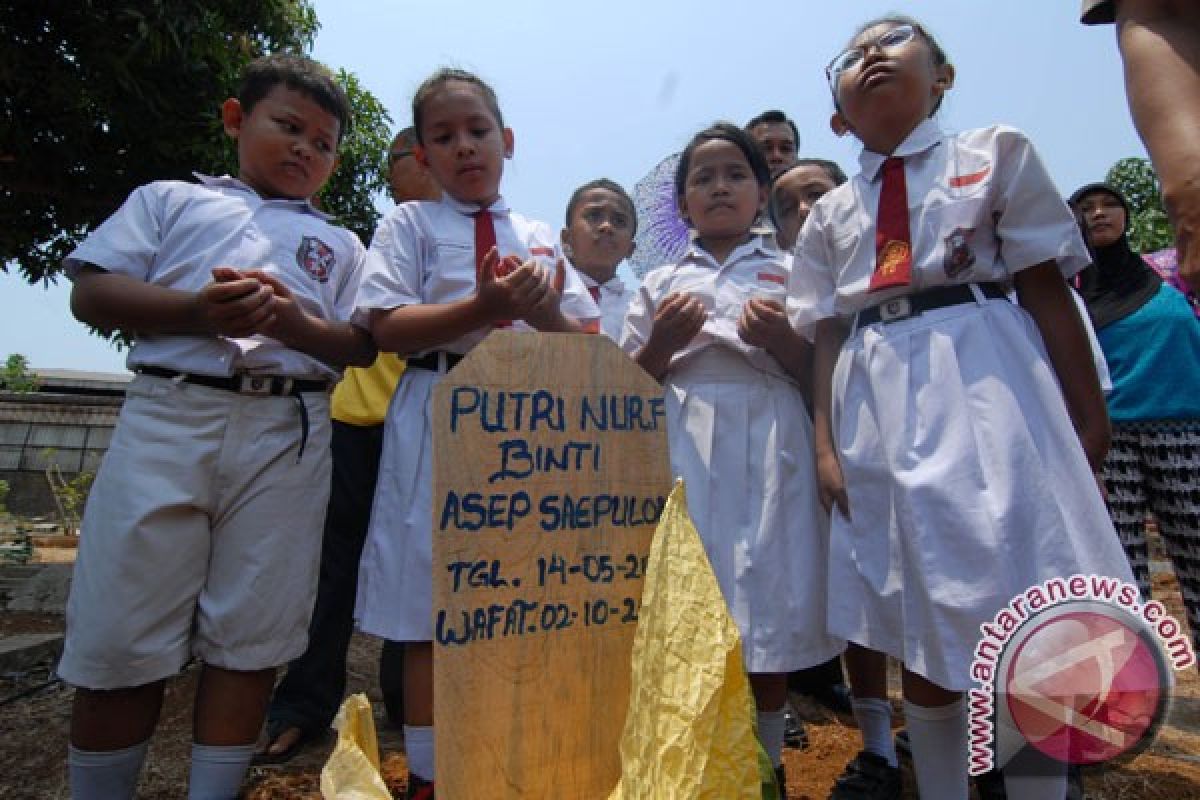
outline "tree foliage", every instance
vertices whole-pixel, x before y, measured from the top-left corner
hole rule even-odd
[[[14,260],[30,282],[54,277],[62,259],[89,230],[114,211],[134,187],[158,179],[190,179],[192,172],[219,173],[235,170],[235,150],[220,128],[219,103],[235,93],[241,70],[250,59],[272,51],[307,52],[319,26],[309,0],[206,0],[76,0],[68,3],[0,0],[0,200],[0,269]],[[348,142],[352,152],[331,185],[324,209],[366,236],[374,222],[372,192],[382,185],[380,155],[362,156],[388,118],[376,100],[344,71],[364,139],[354,132]]]
[[[39,386],[38,376],[33,372],[27,359],[24,355],[15,353],[9,355],[0,371],[0,389],[12,392],[32,392],[37,390]]]
[[[1130,217],[1127,228],[1130,245],[1136,252],[1149,253],[1173,246],[1173,232],[1163,205],[1159,180],[1150,161],[1144,158],[1129,157],[1119,160],[1111,167],[1106,176],[1106,181],[1122,192],[1130,207]]]
[[[342,69],[337,72],[338,80],[345,89],[354,111],[354,123],[349,133],[342,141],[339,148],[339,167],[318,196],[319,205],[325,212],[334,216],[339,224],[355,232],[365,244],[369,243],[380,216],[373,203],[373,197],[387,189],[387,153],[390,142],[390,116],[377,99],[362,86],[355,75]]]

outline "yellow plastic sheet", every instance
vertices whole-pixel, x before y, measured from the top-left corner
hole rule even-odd
[[[334,726],[338,731],[338,743],[322,770],[320,783],[322,796],[327,800],[393,800],[381,776],[378,745],[370,704],[365,695],[358,693],[346,698],[334,719]]]
[[[680,480],[667,501],[651,547],[633,653],[631,699],[620,746],[622,778],[608,800],[697,800],[708,798],[715,800],[756,800],[774,793],[773,776],[761,772],[753,699],[743,665],[739,632],[727,608],[701,541],[687,513],[685,488]]]

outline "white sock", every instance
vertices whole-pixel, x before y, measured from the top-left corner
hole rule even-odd
[[[777,767],[782,764],[782,752],[786,726],[786,705],[776,711],[770,712],[761,710],[757,711],[757,725],[759,739],[773,766]]]
[[[1025,800],[1061,800],[1066,794],[1066,765],[1036,750],[1032,745],[1028,745],[1015,757],[1003,766],[1002,771],[1007,797]]]
[[[192,743],[188,800],[234,800],[238,794],[255,749],[255,744],[228,746],[214,746]]]
[[[940,707],[923,707],[905,701],[904,706],[920,797],[924,800],[965,800],[968,796],[968,779],[967,722],[964,702],[961,696],[956,702]]]
[[[148,749],[149,739],[124,749],[109,751],[87,751],[68,746],[68,766],[71,800],[130,800],[134,797],[139,775]]]
[[[890,702],[884,698],[854,698],[852,702],[853,713],[863,738],[863,749],[884,758],[890,766],[896,767],[898,762],[891,729],[892,709]]]
[[[434,781],[435,775],[434,730],[433,726],[411,726],[407,724],[403,726],[405,750],[409,772],[427,781]]]

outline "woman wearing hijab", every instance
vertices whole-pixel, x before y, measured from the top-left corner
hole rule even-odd
[[[1112,445],[1102,469],[1110,512],[1144,597],[1151,595],[1144,523],[1147,510],[1154,514],[1181,587],[1194,644],[1200,650],[1200,324],[1184,295],[1168,284],[1130,247],[1126,234],[1130,210],[1122,194],[1112,185],[1094,182],[1079,189],[1070,197],[1094,262],[1079,275],[1079,287],[1109,366],[1113,387],[1107,398],[1113,430]]]

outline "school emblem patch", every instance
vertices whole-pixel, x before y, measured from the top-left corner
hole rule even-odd
[[[332,248],[316,237],[304,236],[296,254],[297,263],[312,277],[320,283],[327,283],[336,263],[336,257]]]
[[[971,247],[970,241],[975,231],[974,228],[957,228],[944,239],[945,252],[944,257],[944,269],[947,277],[956,278],[970,268],[975,262],[975,255]]]

